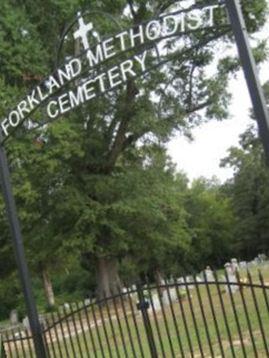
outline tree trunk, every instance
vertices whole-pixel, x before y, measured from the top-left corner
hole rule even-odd
[[[51,308],[55,306],[55,298],[52,284],[50,276],[46,267],[43,267],[42,269],[42,273],[43,285],[47,302],[49,308]]]
[[[156,283],[159,288],[158,288],[161,298],[163,295],[164,290],[165,292],[165,288],[161,287],[159,286],[161,286],[165,283],[163,277],[163,275],[159,268],[157,268],[154,273]]]
[[[97,289],[96,294],[97,300],[99,300],[115,295],[119,294],[121,292],[122,286],[118,273],[118,269],[117,260],[113,258],[109,257],[102,257],[98,258],[97,267]]]
[[[155,279],[156,282],[158,286],[160,286],[164,284],[163,274],[162,273],[159,268],[157,269],[156,269],[154,273]]]

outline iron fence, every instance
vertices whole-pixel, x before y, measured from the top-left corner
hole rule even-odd
[[[233,357],[269,357],[269,305],[268,294],[269,286],[261,272],[252,275],[248,272],[244,275],[237,274],[233,279],[226,272],[222,276],[215,273],[209,278],[206,274],[202,279],[196,276],[178,279],[172,279],[159,283],[139,285],[124,289],[121,294],[101,300],[97,302],[93,300],[65,305],[55,312],[49,314],[42,320],[43,328],[43,335],[48,357],[56,358],[87,357],[101,358],[128,357]],[[23,358],[35,357],[32,335],[29,330],[19,327],[1,333],[7,357]]]
[[[3,344],[2,338],[0,335],[0,358],[6,358],[6,355],[5,350]]]

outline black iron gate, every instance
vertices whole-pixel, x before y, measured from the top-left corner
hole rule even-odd
[[[80,303],[66,304],[56,312],[48,314],[42,320],[44,341],[46,342],[47,356],[52,358],[107,357],[243,357],[269,357],[269,301],[268,297],[269,285],[261,273],[251,275],[247,273],[241,277],[238,275],[233,278],[226,273],[217,275],[213,273],[211,277],[204,275],[203,280],[197,276],[170,280],[158,285],[139,285],[124,289],[122,294],[102,300],[98,302],[86,300]],[[2,333],[5,350],[7,357],[35,357],[32,335],[30,331],[19,327]]]

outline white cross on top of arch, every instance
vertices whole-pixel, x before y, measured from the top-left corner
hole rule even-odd
[[[81,39],[83,46],[85,50],[89,49],[88,32],[91,32],[93,29],[93,24],[91,23],[85,24],[84,20],[81,15],[78,20],[79,25],[79,29],[78,30],[74,32],[74,38],[77,39]]]

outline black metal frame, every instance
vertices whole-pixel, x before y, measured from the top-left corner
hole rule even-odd
[[[32,290],[30,277],[27,265],[26,263],[22,237],[14,198],[12,191],[10,176],[5,150],[3,146],[3,138],[1,133],[0,138],[0,176],[12,237],[18,267],[29,318],[31,329],[33,333],[33,339],[36,353],[38,358],[46,358],[46,349],[36,307]],[[237,45],[247,82],[248,87],[259,126],[260,132],[266,155],[269,161],[269,117],[263,92],[258,78],[256,66],[250,47],[244,21],[238,0],[225,0],[229,14]],[[147,327],[148,337],[152,337],[152,335],[145,307],[142,302],[141,307],[144,321]],[[151,338],[150,350],[154,358],[156,355],[156,349]],[[174,354],[172,344],[169,341],[172,355]],[[191,306],[188,288],[187,290],[188,298]],[[201,354],[203,355],[201,344],[199,343]],[[197,334],[198,342],[200,342],[199,336]],[[168,330],[167,323],[165,328]],[[208,340],[210,339],[207,333]],[[217,328],[217,321],[215,323]]]
[[[84,75],[89,74],[88,67],[84,72],[80,73],[79,76],[75,77],[68,81],[59,89],[57,89],[52,93],[43,101],[36,105],[24,118],[17,127],[10,131],[8,135],[0,139],[0,144],[4,144],[16,131],[23,123],[35,113],[37,109],[48,102],[52,98],[57,95],[60,91],[68,85],[79,80]],[[175,38],[179,36],[184,36],[195,33],[200,31],[200,29],[196,30],[190,30],[183,32],[179,32],[174,34],[160,37],[156,40],[151,41],[146,44],[135,46],[140,51],[136,53],[141,53],[147,49],[151,47],[155,49],[157,54],[157,58],[160,59],[160,56],[155,43],[171,38]],[[178,15],[186,12],[205,7],[200,4],[196,4],[187,9],[183,9],[170,13],[170,15]],[[143,72],[137,77],[141,77],[145,75],[151,71],[167,63],[172,60],[167,60],[159,61],[158,65],[154,65],[149,69],[148,69]],[[73,58],[83,60],[83,58],[87,56],[87,50],[83,50],[79,55]],[[99,63],[91,68],[94,70],[101,68],[109,61],[105,60],[101,63]],[[120,56],[133,51],[133,47],[129,47],[120,53]],[[44,87],[44,85],[49,78],[46,78],[39,83],[39,87]],[[160,15],[152,18],[155,20],[162,19],[165,15]],[[63,42],[66,35],[66,30],[60,40],[60,42]],[[111,89],[101,93],[104,95],[108,92],[115,91],[115,89]],[[222,25],[222,27],[226,28],[228,34],[229,30],[229,25]],[[216,4],[214,1],[209,4],[223,5],[223,1]],[[62,65],[62,69],[66,65],[69,61],[67,61]],[[117,58],[118,54],[117,54],[109,59]],[[143,24],[148,23],[148,21],[144,21],[139,24]],[[73,26],[72,22],[67,28],[71,28]],[[62,45],[58,48],[58,52],[61,51]],[[133,25],[132,29],[136,29],[137,25]],[[201,45],[206,45],[209,40],[205,42]],[[59,53],[57,53],[57,58],[59,57]],[[134,55],[129,58],[132,58],[136,55]],[[107,39],[108,38],[104,38],[103,41]],[[194,46],[191,50],[195,49]],[[211,29],[208,26],[207,29]],[[98,44],[93,47],[95,48]],[[28,92],[31,93],[32,91]]]
[[[263,90],[261,86],[255,61],[249,42],[248,35],[239,0],[225,0],[230,19],[230,21],[235,37],[240,58],[243,68],[248,88],[257,122],[258,122],[259,132],[264,148],[268,164],[269,162],[269,115]]]
[[[39,322],[38,315],[34,299],[29,272],[26,261],[21,231],[11,184],[10,174],[6,155],[4,147],[0,145],[0,177],[6,208],[8,218],[10,227],[15,255],[20,278],[25,299],[26,306],[30,324],[33,334],[34,343],[37,355],[38,358],[46,358],[44,342],[43,341],[41,328]]]
[[[101,357],[120,358],[122,355],[126,357],[174,357],[178,356],[185,357],[189,356],[193,357],[198,353],[203,357],[209,354],[213,357],[219,355],[225,357],[229,350],[234,358],[238,355],[258,357],[264,354],[269,357],[267,333],[266,328],[269,324],[269,286],[264,283],[264,279],[262,274],[255,275],[255,282],[251,273],[246,271],[243,275],[236,272],[233,282],[226,273],[220,278],[220,274],[214,272],[209,280],[206,274],[202,275],[202,281],[198,281],[195,275],[188,279],[184,278],[179,282],[174,277],[159,283],[137,284],[135,288],[127,289],[122,293],[119,287],[119,294],[96,301],[74,303],[53,313],[49,313],[43,318],[44,324],[42,331],[48,357],[56,358]],[[25,329],[20,328],[16,330],[11,328],[2,333],[5,350],[9,357],[22,358],[34,357],[32,350],[33,336]]]

